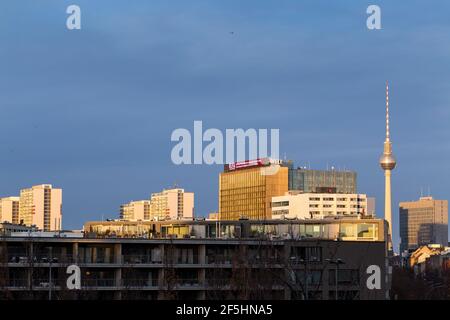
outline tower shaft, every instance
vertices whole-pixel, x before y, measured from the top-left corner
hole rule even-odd
[[[392,221],[391,200],[391,170],[385,170],[385,219],[388,223],[388,235],[389,239],[387,239],[388,241],[388,249],[392,251]]]

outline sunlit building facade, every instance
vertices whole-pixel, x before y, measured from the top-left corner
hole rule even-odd
[[[0,198],[0,223],[2,222],[6,222],[14,224],[18,224],[19,222],[19,197],[6,197],[4,198]]]
[[[142,200],[140,201],[132,201],[128,203],[121,206],[120,209],[120,219],[125,220],[150,220],[151,216],[151,200]]]
[[[255,160],[255,162],[238,163],[231,167],[226,164],[224,172],[220,173],[219,180],[219,215],[221,220],[235,220],[243,218],[257,220],[270,219],[272,216],[271,205],[272,197],[285,194],[288,190],[288,168],[277,163],[266,162]]]
[[[38,228],[44,231],[50,231],[61,230],[62,222],[62,189],[53,188],[51,184],[44,184],[42,185],[37,185],[20,191],[19,208],[19,222],[29,226],[35,225]]]
[[[448,200],[436,200],[431,197],[422,197],[417,201],[405,202],[401,202],[399,206],[400,223],[401,251],[411,249],[415,249],[421,246],[431,244],[439,244],[443,246],[448,246]]]
[[[291,191],[285,195],[272,198],[272,219],[288,218],[291,219],[295,218],[300,219],[321,219],[327,217],[336,217],[351,216],[364,217],[368,216],[368,212],[372,210],[368,207],[367,196],[364,194],[346,194],[324,193],[300,193]]]
[[[386,241],[386,230],[384,220],[375,218],[359,219],[351,217],[344,217],[340,219],[280,220],[242,220],[216,221],[212,220],[196,221],[182,221],[178,220],[158,221],[90,221],[85,223],[83,230],[88,237],[95,236],[103,237],[108,236],[120,238],[130,237],[135,238],[159,238],[182,239],[190,238],[195,239],[207,238],[212,239],[229,239],[258,238],[270,236],[275,239],[289,239],[293,240],[310,239],[321,239],[335,241]]]
[[[150,208],[150,218],[156,220],[167,220],[171,219],[175,220],[180,219],[194,219],[194,193],[183,190],[185,189],[175,188],[173,189],[166,189],[161,192],[152,194],[150,199],[151,203]]]

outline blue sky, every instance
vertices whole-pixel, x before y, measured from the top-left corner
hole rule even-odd
[[[204,128],[280,128],[280,152],[298,164],[320,169],[333,165],[338,168],[349,168],[358,171],[359,191],[377,197],[378,215],[383,216],[384,174],[377,164],[384,142],[385,80],[390,81],[391,123],[393,146],[399,164],[393,173],[394,238],[398,244],[398,201],[418,199],[421,189],[441,199],[449,199],[450,111],[450,29],[448,1],[359,1],[211,1],[149,1],[19,0],[2,3],[0,13],[0,196],[15,195],[20,188],[42,183],[50,183],[64,189],[64,228],[80,228],[84,221],[117,216],[120,204],[133,200],[148,198],[150,194],[175,183],[196,194],[196,213],[202,215],[217,209],[218,174],[222,166],[174,166],[170,160],[170,133],[177,128],[192,129],[194,120],[202,120]],[[82,31],[66,30],[66,7],[71,4],[80,5],[82,12]],[[369,31],[366,27],[366,9],[369,4],[378,4],[382,11],[382,30]]]

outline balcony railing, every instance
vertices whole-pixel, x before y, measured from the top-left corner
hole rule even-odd
[[[32,264],[45,263],[47,264],[52,263],[56,264],[59,263],[70,263],[74,262],[73,256],[71,255],[56,255],[51,257],[49,256],[43,256],[37,255],[32,257],[23,255],[10,255],[8,258],[8,262],[10,263],[29,264],[34,263]]]
[[[212,256],[206,256],[206,263],[209,264],[232,264],[232,257],[223,257],[211,255]]]
[[[36,288],[50,288],[50,285],[49,278],[43,278],[41,279],[33,279],[33,287]],[[54,282],[52,282],[52,288],[54,288],[59,285],[58,284]]]
[[[111,278],[107,279],[83,279],[81,283],[82,287],[88,287],[86,288],[93,287],[115,287],[116,285],[116,280]]]
[[[124,289],[131,288],[141,288],[158,287],[158,279],[122,279],[121,282],[122,287],[126,288]]]
[[[205,283],[207,286],[216,287],[226,287],[231,285],[232,279],[228,278],[207,278],[205,279]]]
[[[190,264],[198,264],[199,262],[199,256],[196,254],[194,255],[180,256],[182,255],[171,257],[170,255],[166,256],[165,262],[168,263],[181,265]]]
[[[176,282],[176,286],[187,287],[198,287],[202,284],[201,283],[199,279],[177,279]]]
[[[8,279],[5,284],[7,287],[16,288],[24,288],[28,287],[28,279],[24,279],[20,278],[18,279]]]
[[[162,263],[162,259],[158,257],[158,258],[153,257],[149,255],[123,255],[123,259],[122,260],[124,264],[160,264]]]
[[[115,263],[116,261],[114,256],[113,255],[107,256],[96,256],[95,258],[91,256],[87,256],[79,255],[78,258],[78,263],[82,263],[101,264],[108,264]]]

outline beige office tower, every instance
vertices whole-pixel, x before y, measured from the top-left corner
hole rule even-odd
[[[399,206],[400,224],[401,250],[415,249],[423,245],[434,244],[441,244],[443,247],[448,245],[448,200],[436,200],[431,197],[421,197],[419,201],[405,202],[401,202]]]
[[[3,198],[0,198],[0,223],[3,222],[7,222],[15,224],[19,224],[19,197],[7,197]]]
[[[128,221],[150,220],[151,214],[150,210],[151,206],[151,200],[142,200],[140,201],[132,201],[128,203],[121,206],[120,211],[120,219]]]
[[[272,218],[272,211],[271,207],[272,197],[283,196],[288,190],[288,167],[281,165],[281,161],[267,158],[262,159],[250,160],[225,165],[224,172],[220,173],[219,180],[219,220],[237,220],[243,218],[254,220],[263,220]]]
[[[40,230],[47,231],[52,231],[61,230],[62,222],[62,189],[53,188],[51,184],[45,184],[41,185],[37,185],[27,189],[22,189],[20,192],[19,209],[19,221],[29,226],[33,225],[37,226]]]
[[[184,191],[184,189],[174,188],[176,189],[168,189],[158,193],[153,193],[151,196],[151,204],[150,213],[151,219],[158,220],[192,220],[194,217],[194,193]]]
[[[385,174],[385,220],[389,223],[388,235],[389,233],[388,246],[389,250],[392,251],[392,223],[391,200],[391,171],[395,168],[396,164],[396,160],[392,152],[392,144],[390,140],[389,119],[389,88],[387,83],[386,85],[386,138],[384,144],[384,151],[381,157],[379,162],[382,169],[384,170]]]

